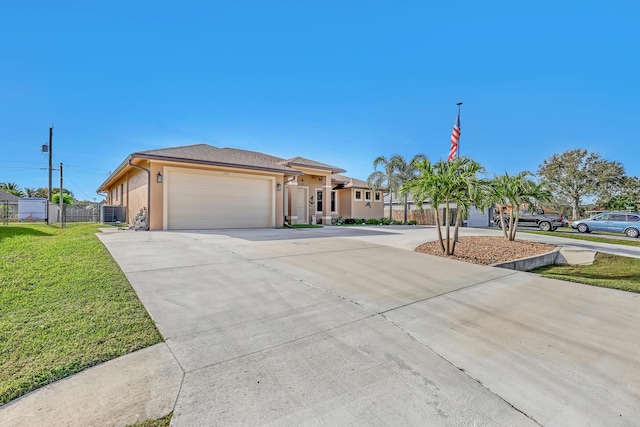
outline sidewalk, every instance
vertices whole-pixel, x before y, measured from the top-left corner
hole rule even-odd
[[[44,387],[0,407],[0,427],[76,426],[123,426],[163,417],[172,411],[183,379],[183,371],[165,344],[161,343],[110,361]]]

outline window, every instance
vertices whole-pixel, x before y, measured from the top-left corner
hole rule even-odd
[[[331,191],[331,212],[336,212],[336,193],[335,191]]]
[[[628,221],[632,222],[636,222],[640,221],[640,217],[636,215],[629,215],[628,220]]]
[[[375,192],[374,196],[374,200],[378,202],[381,201],[381,193],[379,192]]]
[[[316,191],[316,211],[318,212],[322,212],[323,208],[322,200],[323,194],[323,190],[319,189],[317,190]]]
[[[610,220],[615,221],[626,221],[626,218],[627,216],[623,214],[611,214],[610,216]]]
[[[360,190],[355,190],[355,200],[357,201],[361,201],[362,199],[362,191]]]
[[[365,191],[365,199],[366,201],[370,201],[371,199],[371,191]]]

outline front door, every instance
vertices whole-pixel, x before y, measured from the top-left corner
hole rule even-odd
[[[304,188],[298,187],[297,190],[297,201],[296,214],[298,218],[297,221],[298,224],[308,224],[308,188]]]

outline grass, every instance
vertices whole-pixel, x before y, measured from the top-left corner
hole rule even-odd
[[[612,255],[604,253],[597,253],[593,265],[572,266],[566,265],[552,265],[538,268],[531,271],[532,273],[540,274],[545,277],[603,287],[617,289],[631,292],[640,293],[640,259],[621,256]]]
[[[323,228],[323,226],[322,225],[308,224],[293,224],[289,227],[294,228]]]
[[[566,228],[562,228],[563,231],[571,231],[568,233],[548,232],[518,229],[517,232],[546,235],[556,237],[579,240],[613,244],[629,246],[640,246],[640,240],[630,240],[601,237],[591,234],[585,234]],[[608,233],[600,233],[612,236],[622,237],[620,234]]]
[[[13,224],[6,226],[0,224],[0,405],[38,388],[98,364],[162,341],[160,334],[121,270],[96,236],[99,224],[70,224],[64,229],[38,224]]]
[[[172,417],[172,413],[170,413],[170,414],[162,418],[154,420],[149,420],[133,425],[129,425],[126,427],[169,427]]]

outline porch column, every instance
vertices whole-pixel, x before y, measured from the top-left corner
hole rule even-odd
[[[287,189],[288,205],[287,209],[286,218],[288,224],[293,225],[298,224],[297,207],[298,192],[297,189],[298,187],[297,178],[286,183]]]
[[[325,184],[323,188],[323,201],[322,208],[323,206],[322,219],[322,225],[331,225],[331,219],[332,221],[331,212],[331,193],[332,189],[331,180],[331,176],[324,176],[323,180]]]

